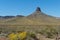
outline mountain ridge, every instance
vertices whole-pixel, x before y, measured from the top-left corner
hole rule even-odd
[[[0,21],[1,23],[0,24],[4,24],[5,26],[5,24],[10,25],[14,24],[12,25],[19,25],[17,24],[22,25],[35,25],[48,24],[53,24],[58,25],[59,24],[60,26],[60,20],[59,19],[55,19],[57,18],[49,15],[47,15],[41,11],[40,7],[37,7],[36,11],[31,14],[27,16],[18,15],[16,16],[10,16],[12,17],[8,16],[5,16],[7,19],[3,21]]]

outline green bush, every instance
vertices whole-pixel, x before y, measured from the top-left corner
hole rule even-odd
[[[45,35],[46,35],[46,37],[50,38],[58,32],[56,29],[52,28],[47,28],[42,30],[38,33]]]

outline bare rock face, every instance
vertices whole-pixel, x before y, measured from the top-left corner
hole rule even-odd
[[[38,12],[42,12],[41,11],[40,7],[37,7],[36,11]]]
[[[40,7],[37,7],[35,12],[34,12],[30,15],[27,17],[34,18],[40,18],[40,16],[44,16],[45,14],[41,12],[41,11]]]

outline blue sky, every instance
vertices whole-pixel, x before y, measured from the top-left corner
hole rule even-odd
[[[47,13],[45,14],[51,15],[56,17],[60,17],[60,0],[0,0],[0,14],[1,16],[12,15],[22,15],[26,16],[33,13],[36,9],[36,7],[40,6],[39,7],[41,8],[42,12]]]

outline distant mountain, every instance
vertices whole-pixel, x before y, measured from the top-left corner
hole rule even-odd
[[[33,13],[27,16],[18,15],[16,16],[10,16],[0,17],[1,18],[6,18],[4,19],[9,18],[9,19],[3,21],[3,23],[2,20],[0,24],[4,23],[2,24],[7,25],[5,24],[9,25],[60,25],[60,20],[55,17],[48,15],[42,12],[40,8],[38,6],[36,10],[34,13]],[[8,23],[8,24],[7,24],[7,23]]]
[[[25,17],[22,15],[18,15],[15,17]]]
[[[16,15],[18,16],[0,16],[0,19],[8,19],[18,17],[25,17],[21,15]]]
[[[59,22],[57,18],[56,20],[56,17],[51,16],[44,13],[43,13],[39,7],[37,7],[36,11],[30,15],[28,16],[27,17],[32,20],[36,20],[42,22],[48,22],[46,23],[53,22]]]
[[[14,16],[0,16],[0,19],[6,19],[16,17]]]

